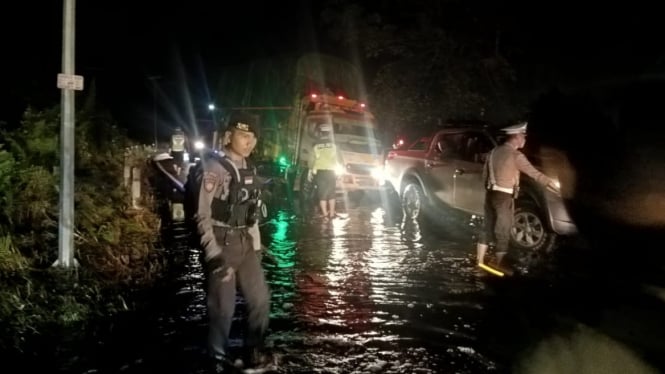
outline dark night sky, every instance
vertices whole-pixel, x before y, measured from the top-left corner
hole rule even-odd
[[[152,128],[152,103],[149,76],[161,76],[160,87],[168,98],[159,98],[160,115],[166,117],[173,103],[182,103],[182,82],[187,81],[191,105],[204,109],[216,87],[218,66],[241,64],[254,58],[266,58],[274,55],[330,47],[323,31],[316,31],[323,1],[213,1],[197,0],[167,2],[159,1],[122,2],[105,0],[78,0],[77,7],[76,73],[85,76],[87,88],[95,78],[99,101],[109,107],[117,120],[131,129]],[[563,79],[573,80],[604,72],[609,75],[623,73],[641,73],[659,66],[661,72],[665,57],[661,13],[632,1],[609,7],[602,2],[592,5],[588,2],[488,1],[458,1],[480,20],[494,19],[502,25],[504,42],[516,47],[510,61],[537,70],[548,66]],[[4,50],[2,61],[0,120],[16,122],[27,102],[40,106],[57,104],[60,94],[55,85],[61,62],[62,22],[62,1],[24,0],[0,5],[4,20],[1,26]],[[474,28],[474,24],[463,19],[450,19],[450,28]]]
[[[243,1],[230,6],[228,1],[176,1],[166,7],[164,1],[142,1],[135,4],[99,0],[91,1],[78,0],[77,5],[76,30],[76,73],[84,76],[87,89],[95,79],[98,100],[110,108],[115,118],[133,128],[145,123],[152,127],[152,87],[148,77],[160,76],[159,83],[158,104],[161,117],[168,117],[173,107],[182,104],[183,81],[188,85],[189,103],[205,109],[216,86],[215,66],[240,64],[253,58],[269,56],[298,48],[311,42],[310,34],[298,31],[311,26],[308,22],[296,23],[293,19],[310,19],[308,5],[283,5],[279,2]],[[21,25],[5,23],[1,26],[5,47],[3,62],[5,75],[1,78],[3,88],[0,120],[16,122],[27,102],[40,106],[58,103],[60,93],[56,86],[56,76],[61,70],[62,22],[62,2],[22,1],[9,10],[7,4],[2,4],[2,13],[8,19],[23,20]]]

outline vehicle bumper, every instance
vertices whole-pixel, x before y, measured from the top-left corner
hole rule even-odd
[[[555,220],[552,221],[553,231],[560,235],[572,235],[578,233],[577,226],[573,222],[553,219]]]
[[[577,227],[570,216],[568,210],[560,196],[559,196],[548,191],[546,194],[547,203],[549,208],[550,218],[552,229],[556,234],[563,235],[569,235],[576,234],[578,231]]]
[[[385,180],[380,180],[368,175],[362,175],[344,174],[337,179],[337,191],[343,191],[372,190],[379,191],[387,189],[388,185]]]

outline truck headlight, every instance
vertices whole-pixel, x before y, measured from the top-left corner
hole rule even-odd
[[[338,176],[340,176],[346,173],[344,172],[346,171],[344,166],[340,164],[337,164],[335,167],[335,174]]]
[[[385,179],[384,168],[382,167],[375,167],[370,170],[370,174],[374,179],[379,180],[383,180]]]

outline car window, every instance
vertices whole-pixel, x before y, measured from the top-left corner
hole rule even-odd
[[[418,151],[420,151],[427,150],[427,148],[428,144],[429,146],[430,138],[422,138],[416,142],[409,147],[409,150]]]
[[[486,134],[478,132],[465,133],[462,143],[461,159],[465,161],[477,163],[485,163],[486,155],[490,152],[494,145]]]
[[[464,147],[465,133],[445,133],[439,135],[435,143],[435,151],[439,154],[441,158],[448,159],[460,159],[463,157]]]

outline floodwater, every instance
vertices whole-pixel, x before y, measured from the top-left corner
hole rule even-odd
[[[607,266],[598,266],[599,256],[575,247],[558,249],[560,260],[552,264],[553,272],[501,279],[478,271],[474,265],[473,227],[463,220],[443,214],[420,223],[403,221],[388,204],[369,198],[343,209],[342,218],[332,220],[300,219],[287,210],[278,211],[262,227],[262,239],[269,252],[262,258],[272,293],[271,318],[267,341],[271,364],[250,372],[275,373],[466,373],[622,372],[650,373],[658,371],[636,370],[640,357],[660,368],[665,368],[663,349],[665,303],[643,291],[663,289],[645,284],[622,276],[630,272],[611,272]],[[104,318],[84,332],[74,326],[60,331],[43,331],[41,340],[21,359],[10,358],[3,372],[45,371],[63,373],[209,373],[210,369],[206,354],[207,321],[200,254],[185,227],[173,226],[163,240],[173,269],[169,278],[153,290],[146,291],[140,300],[144,309]],[[244,304],[240,296],[232,333],[232,351],[241,349]],[[556,366],[596,368],[561,372]],[[530,366],[525,371],[518,364]]]
[[[485,312],[486,285],[473,266],[472,231],[461,222],[426,229],[415,222],[403,222],[399,216],[393,216],[378,202],[371,199],[342,211],[342,218],[331,220],[300,220],[287,210],[280,211],[261,227],[263,243],[269,249],[263,260],[272,295],[271,318],[267,343],[273,362],[263,371],[279,373],[456,373],[503,372],[502,366],[488,356],[478,338],[478,331]],[[198,250],[192,246],[187,230],[183,227],[173,227],[166,243],[175,271],[170,281],[146,296],[148,308],[140,313],[131,313],[102,323],[97,331],[88,333],[84,343],[73,342],[52,357],[60,372],[93,373],[204,373],[209,371],[205,351],[207,332],[204,281]],[[231,337],[236,348],[241,344],[244,303],[240,297]]]
[[[484,354],[477,344],[477,328],[483,313],[484,285],[473,266],[471,232],[462,225],[446,230],[440,227],[427,231],[415,222],[402,222],[398,216],[393,217],[376,201],[369,200],[345,211],[340,218],[329,220],[301,220],[288,211],[281,211],[261,227],[263,243],[269,250],[263,261],[272,294],[271,320],[267,343],[273,360],[267,371],[281,373],[431,373],[450,372],[467,373],[499,371],[499,366]],[[205,357],[206,317],[203,278],[198,251],[175,240],[173,250],[182,261],[181,271],[170,286],[173,295],[167,295],[150,334],[158,341],[143,343],[143,353],[121,367],[124,372],[142,372],[159,368],[185,373],[206,373]],[[243,303],[241,298],[232,334],[236,348],[241,345]]]

